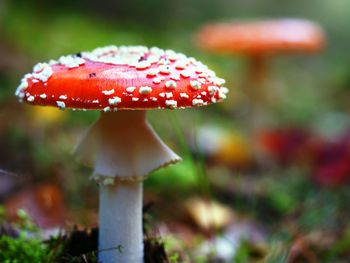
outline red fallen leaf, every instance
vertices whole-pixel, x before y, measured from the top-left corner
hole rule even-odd
[[[331,187],[341,185],[350,181],[350,131],[348,131],[342,136],[341,136],[332,142],[324,142],[319,148],[315,147],[310,150],[308,154],[313,156],[313,162],[311,167],[312,177],[316,183],[322,186],[326,186]]]
[[[15,219],[19,209],[25,210],[33,220],[33,222],[42,228],[50,228],[58,226],[63,226],[65,222],[66,215],[66,211],[63,199],[63,195],[61,191],[57,186],[50,184],[43,184],[34,186],[19,192],[8,198],[5,202],[5,207],[10,218]]]
[[[332,142],[328,141],[299,128],[284,128],[286,129],[268,130],[259,132],[258,142],[263,150],[281,165],[303,164],[309,167],[312,179],[319,185],[330,187],[341,185],[350,181],[350,131],[344,135]]]
[[[301,262],[305,262],[316,263],[320,262],[317,257],[315,253],[311,250],[309,241],[304,237],[303,236],[299,236],[294,239],[290,249],[289,254],[287,260],[288,263]]]
[[[295,162],[302,154],[303,149],[307,144],[311,137],[310,133],[304,129],[298,128],[280,128],[282,129],[270,130],[263,130],[259,132],[257,137],[258,143],[263,151],[272,157],[274,160],[283,165],[288,165]]]
[[[350,178],[350,174],[349,159],[344,162],[345,161],[341,160],[336,162],[318,167],[314,173],[314,178],[317,183],[324,186],[335,186],[343,184],[344,182],[349,180]]]
[[[343,143],[332,143],[334,144],[329,143],[324,145],[324,147],[317,152],[315,157],[315,161],[313,165],[312,174],[315,181],[319,184],[325,186],[337,186],[350,181],[350,151],[347,143],[341,142]]]

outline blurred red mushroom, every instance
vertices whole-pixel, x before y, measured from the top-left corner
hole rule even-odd
[[[276,19],[278,20],[248,21],[240,21],[221,23],[214,23],[203,26],[199,31],[196,39],[199,46],[203,49],[211,52],[229,54],[237,54],[245,56],[248,60],[248,73],[245,90],[251,105],[249,121],[252,127],[255,128],[259,125],[261,114],[266,95],[262,87],[266,76],[266,65],[268,57],[272,55],[284,53],[297,53],[301,52],[308,53],[313,53],[318,52],[325,46],[325,38],[323,30],[316,24],[307,20],[297,19]]]

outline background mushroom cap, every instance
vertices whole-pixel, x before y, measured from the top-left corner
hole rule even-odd
[[[209,51],[218,52],[246,54],[258,54],[288,52],[308,52],[313,53],[321,50],[325,44],[325,36],[323,30],[317,25],[311,21],[300,19],[279,19],[277,20],[253,21],[244,21],[210,24],[206,25],[200,29],[197,38],[197,42],[200,47]]]
[[[225,82],[206,66],[193,58],[189,58],[182,54],[169,50],[164,50],[157,48],[148,48],[141,46],[130,46],[124,47],[108,46],[102,48],[98,48],[90,52],[82,52],[74,55],[64,56],[55,61],[47,63],[40,63],[34,66],[33,73],[26,74],[16,92],[20,100],[33,105],[55,106],[60,108],[93,109],[108,111],[119,109],[183,108],[211,104],[226,98],[227,88],[222,86]]]

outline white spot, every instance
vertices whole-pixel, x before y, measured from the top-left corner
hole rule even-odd
[[[171,61],[176,61],[178,58],[177,54],[174,52],[172,54],[168,55],[168,59]]]
[[[176,88],[177,85],[175,81],[173,80],[169,80],[165,82],[165,86],[170,89],[172,89]]]
[[[171,92],[166,92],[165,96],[166,94],[166,98],[170,98],[173,97],[173,93]]]
[[[42,95],[41,93],[39,97],[43,99],[46,99],[47,97],[47,96],[44,92]]]
[[[146,95],[152,92],[152,88],[148,86],[141,86],[139,89],[139,93],[143,95]]]
[[[53,73],[51,66],[50,66],[46,63],[42,63],[41,70],[40,72],[32,74],[34,78],[39,80],[43,82],[45,82],[50,78]]]
[[[186,78],[190,77],[190,73],[187,71],[183,71],[179,74],[183,77]]]
[[[229,89],[225,87],[221,87],[220,90],[221,92],[225,94],[229,93]]]
[[[98,104],[99,102],[99,100],[97,99],[95,100],[93,100],[92,103]]]
[[[112,105],[116,105],[121,102],[121,98],[116,96],[112,98],[109,98],[108,101],[111,106]]]
[[[65,100],[67,99],[67,95],[62,95],[58,97],[60,98],[58,99]]]
[[[226,99],[226,97],[227,97],[225,93],[220,90],[219,91],[218,95],[219,99],[224,100],[222,99]]]
[[[21,82],[16,91],[15,95],[18,96],[19,96],[19,94],[23,93],[24,90],[28,87],[28,83],[26,78],[24,77],[21,81]]]
[[[192,101],[192,105],[195,106],[200,106],[204,104],[202,103],[204,103],[202,99],[193,99]]]
[[[104,108],[103,111],[106,112],[110,112],[111,110],[112,109],[108,106]]]
[[[189,95],[188,94],[183,92],[184,93],[180,93],[180,97],[183,98],[184,98],[188,99],[189,97]]]
[[[35,98],[34,96],[29,96],[27,99],[28,102],[33,102]]]
[[[206,91],[204,91],[200,93],[204,96],[208,95],[207,94]]]
[[[163,92],[161,93],[159,93],[160,98],[161,97],[165,97],[165,93]]]
[[[216,77],[215,79],[214,77],[213,84],[220,86],[226,83],[226,81],[224,79]]]
[[[114,179],[114,178],[107,177],[102,180],[102,184],[105,186],[113,185],[115,180]]]
[[[115,90],[113,89],[109,90],[104,90],[101,92],[105,95],[110,95],[114,94]]]
[[[50,66],[59,64],[59,62],[55,60],[51,60],[53,59],[49,60],[48,64],[50,65]]]
[[[205,78],[198,78],[198,81],[202,83],[203,84],[205,84],[207,82]]]
[[[179,61],[175,64],[175,68],[179,70],[182,70],[186,68],[187,64],[185,61]]]
[[[138,69],[142,70],[147,68],[151,66],[151,64],[147,61],[145,60],[140,62],[136,65],[136,69]]]
[[[170,63],[169,59],[168,61],[167,58],[163,58],[159,60],[158,63],[159,65],[163,65],[163,66]]]
[[[195,80],[191,80],[190,83],[190,85],[193,89],[198,90],[201,88],[201,83],[199,81]]]
[[[61,109],[65,109],[66,106],[64,102],[62,101],[56,101],[57,106]]]
[[[149,100],[146,98],[144,98],[143,101],[146,102]]]
[[[157,77],[153,79],[153,83],[156,84],[157,84],[161,83],[162,79],[163,78]]]
[[[179,74],[173,75],[175,74],[171,75],[171,77],[169,77],[173,80],[178,81],[180,80],[180,75]]]
[[[61,56],[58,61],[59,61],[59,63],[69,68],[73,68],[78,67],[83,64],[85,64],[85,60],[83,58],[75,56],[69,55],[67,56]]]
[[[154,55],[150,55],[147,57],[147,61],[152,64],[155,63],[157,63],[159,61],[160,57],[157,55],[152,54]]]
[[[165,74],[166,75],[170,74],[170,71],[168,66],[163,65],[159,67],[159,71],[161,74]]]
[[[175,100],[166,100],[165,102],[166,106],[168,106],[170,108],[176,108],[177,106],[177,101]]]
[[[157,101],[158,99],[155,97],[151,97],[152,102],[153,101]]]
[[[43,70],[44,68],[44,66],[45,68],[47,64],[45,63],[36,63],[38,64],[34,65],[33,70],[34,73],[37,73]]]
[[[208,86],[208,91],[210,95],[214,95],[215,93],[218,89],[218,87],[216,86]]]
[[[148,78],[149,77],[153,77],[157,75],[158,74],[158,70],[154,69],[150,69],[147,73]]]
[[[127,90],[126,91],[129,93],[133,93],[136,88],[137,87],[129,87],[125,89]]]
[[[134,98],[133,96],[132,101],[137,102],[135,101],[139,101],[139,98],[135,97]]]

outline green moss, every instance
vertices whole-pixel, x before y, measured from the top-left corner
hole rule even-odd
[[[29,238],[23,231],[18,238],[13,238],[5,235],[0,238],[0,262],[7,263],[30,263],[34,262],[41,263],[50,262],[54,262],[55,252],[50,250],[48,247],[39,240],[35,238]]]

